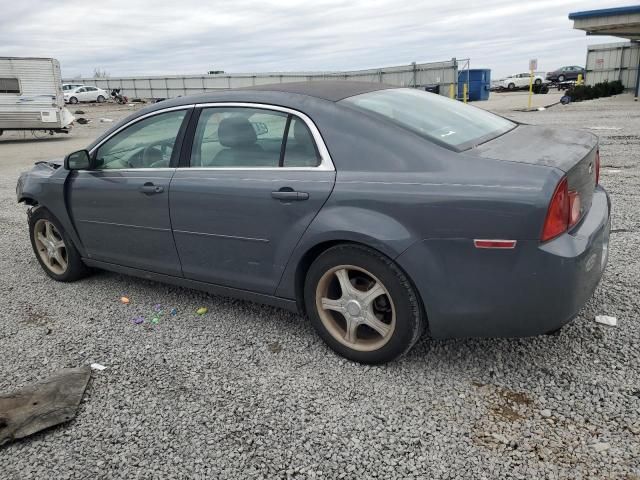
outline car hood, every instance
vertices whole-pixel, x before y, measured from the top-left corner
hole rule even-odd
[[[578,130],[552,128],[528,125],[520,125],[507,133],[479,146],[474,150],[476,154],[487,158],[554,167],[567,172],[579,161],[591,152],[598,143],[597,136],[589,132]]]

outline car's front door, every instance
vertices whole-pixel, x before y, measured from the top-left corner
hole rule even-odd
[[[183,157],[184,168],[178,168],[170,186],[170,208],[173,231],[185,278],[269,294],[274,293],[290,255],[303,233],[327,199],[334,185],[335,172],[327,150],[314,123],[302,114],[284,108],[257,106],[245,107],[228,105],[202,107],[193,136],[190,154]]]
[[[68,196],[72,219],[90,259],[172,275],[181,275],[180,265],[172,235],[168,201],[169,187],[179,156],[179,150],[191,109],[186,106],[172,110],[151,114],[123,128],[92,151],[92,158],[95,168],[70,173],[68,188]]]
[[[78,88],[71,96],[75,97],[78,101],[85,101],[86,93],[86,88],[84,87],[80,87],[82,88]]]

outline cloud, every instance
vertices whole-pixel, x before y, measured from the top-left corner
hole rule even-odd
[[[582,31],[573,30],[567,15],[572,11],[618,6],[619,2],[606,0],[538,0],[534,2],[519,2],[500,0],[445,2],[426,1],[362,0],[218,0],[211,2],[184,0],[180,2],[107,0],[103,2],[27,0],[4,5],[0,23],[0,56],[44,56],[60,59],[64,77],[89,76],[97,66],[114,76],[125,75],[201,74],[213,69],[230,72],[317,71],[359,69],[456,58],[470,58],[471,66],[492,68],[494,78],[526,69],[530,58],[538,58],[539,70],[551,70],[563,64],[584,64],[587,43],[604,43],[612,39],[604,37],[589,40]]]

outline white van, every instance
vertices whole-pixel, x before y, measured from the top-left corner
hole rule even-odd
[[[0,133],[5,130],[42,130],[53,132],[68,133],[74,118],[70,112],[65,108],[59,62],[50,58],[34,58],[0,57]]]

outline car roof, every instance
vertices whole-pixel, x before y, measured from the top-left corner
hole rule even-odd
[[[321,81],[290,82],[247,87],[242,88],[238,90],[252,90],[291,93],[309,96],[335,102],[357,95],[374,91],[398,87],[381,83],[339,80],[325,80]]]

